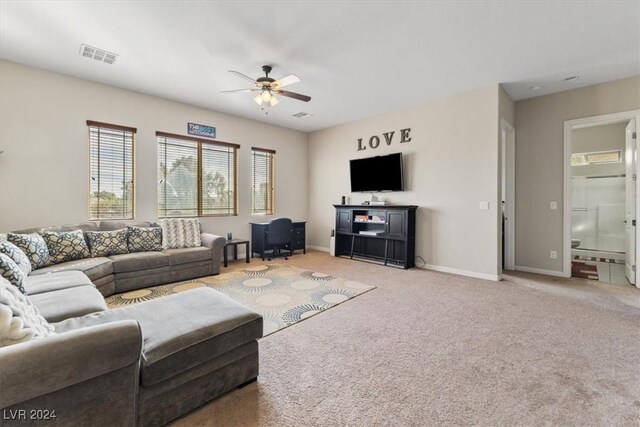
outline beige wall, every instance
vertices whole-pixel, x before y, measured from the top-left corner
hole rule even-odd
[[[201,218],[204,230],[222,235],[230,231],[237,237],[249,237],[249,221],[271,219],[264,216],[251,216],[250,151],[252,146],[276,149],[276,215],[307,220],[307,134],[167,100],[1,60],[0,66],[0,150],[6,151],[0,157],[0,231],[77,222],[87,220],[88,181],[87,160],[87,119],[136,127],[136,178],[137,218],[154,220],[157,216],[157,153],[156,130],[185,135],[188,121],[216,126],[218,139],[240,144],[238,180],[239,198],[239,216]]]
[[[309,138],[309,214],[311,226],[308,235],[310,245],[327,248],[331,231],[335,226],[335,211],[332,205],[340,203],[341,195],[347,195],[351,204],[359,204],[371,196],[367,193],[350,193],[349,159],[403,152],[406,191],[377,194],[391,204],[418,204],[416,254],[423,257],[429,265],[448,271],[459,271],[484,277],[496,278],[498,274],[497,210],[498,206],[498,107],[499,88],[495,86],[464,93],[409,108],[312,133]],[[383,138],[379,148],[357,151],[357,139],[378,135],[390,131],[397,131],[393,141],[388,147]],[[403,128],[411,128],[411,142],[399,144],[398,131]],[[480,201],[489,201],[490,210],[479,210]]]
[[[640,76],[515,102],[515,114],[516,142],[516,264],[520,266],[558,272],[563,271],[563,179],[564,121],[568,120],[633,110],[640,108]],[[558,210],[550,210],[549,205],[551,201],[558,201]],[[558,251],[558,259],[550,259],[550,250]]]
[[[581,153],[614,150],[621,150],[622,154],[622,162],[614,164],[576,166],[572,167],[572,176],[600,176],[626,174],[626,167],[624,162],[624,158],[626,139],[626,131],[628,120],[623,122],[577,129],[572,130],[571,141],[571,145],[572,153]]]

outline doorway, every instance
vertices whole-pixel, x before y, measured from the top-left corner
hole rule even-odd
[[[627,112],[567,121],[565,125],[565,163],[564,232],[564,275],[620,284],[636,284],[635,270],[638,263],[636,247],[637,240],[636,213],[640,199],[636,183],[638,167],[637,159],[638,147],[636,135],[636,126],[640,117],[640,111]]]
[[[501,190],[500,194],[501,200],[501,263],[502,270],[515,270],[515,129],[505,120],[501,118],[500,127],[500,150]]]

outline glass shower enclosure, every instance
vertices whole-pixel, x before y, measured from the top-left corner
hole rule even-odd
[[[625,176],[572,176],[571,194],[572,206],[572,239],[580,239],[580,244],[577,249],[605,252],[625,253]]]

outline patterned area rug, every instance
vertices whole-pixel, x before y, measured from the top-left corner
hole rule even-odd
[[[597,280],[599,279],[597,267],[596,265],[587,264],[585,261],[575,260],[575,258],[572,262],[572,277],[584,278],[588,279]]]
[[[147,288],[111,296],[106,299],[109,308],[116,308],[149,300],[199,287],[209,286],[261,314],[264,319],[264,336],[303,320],[352,298],[375,288],[356,281],[351,281],[329,275],[276,264],[256,266],[193,280]]]

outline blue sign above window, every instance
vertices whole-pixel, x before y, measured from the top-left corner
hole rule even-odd
[[[216,128],[211,126],[193,123],[188,123],[188,134],[193,135],[206,137],[211,138],[216,138]]]

